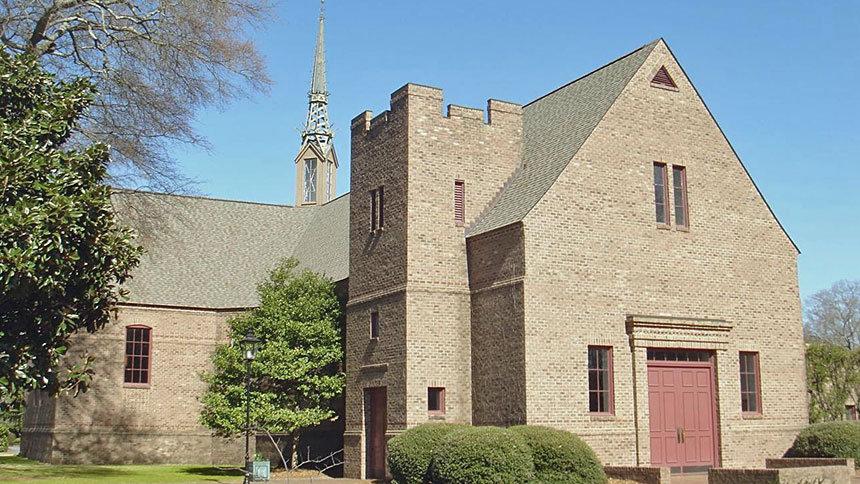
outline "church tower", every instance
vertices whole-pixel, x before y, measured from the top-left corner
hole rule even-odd
[[[326,89],[326,75],[324,33],[324,0],[321,0],[318,32],[312,77],[307,120],[301,135],[302,139],[301,147],[295,160],[296,168],[296,206],[319,205],[326,203],[335,197],[336,183],[337,158],[332,140],[333,136],[327,112],[328,93]]]

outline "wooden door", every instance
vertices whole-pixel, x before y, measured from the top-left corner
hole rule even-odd
[[[387,392],[385,387],[365,389],[365,402],[368,410],[367,421],[367,478],[385,478],[386,460],[386,447],[387,415]]]
[[[710,362],[668,361],[648,362],[651,464],[657,467],[670,467],[675,472],[701,472],[716,464],[715,406],[713,392],[712,367]]]

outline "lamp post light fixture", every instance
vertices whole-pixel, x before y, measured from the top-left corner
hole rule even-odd
[[[249,484],[251,481],[251,464],[249,446],[250,435],[251,431],[250,422],[250,380],[251,362],[255,359],[260,341],[250,329],[239,343],[241,347],[246,366],[245,384],[246,390],[246,414],[245,437],[245,471],[244,484]]]

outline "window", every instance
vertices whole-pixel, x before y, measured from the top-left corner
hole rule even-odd
[[[676,84],[670,75],[665,66],[661,66],[660,68],[651,81],[652,85],[657,85],[677,89],[677,85]]]
[[[667,177],[667,166],[663,163],[654,163],[654,188],[655,198],[656,218],[657,224],[669,225],[669,216],[668,212],[669,200]]]
[[[148,386],[150,382],[151,346],[151,328],[144,326],[128,326],[126,329],[126,339],[125,360],[124,383],[133,386]]]
[[[673,188],[674,202],[675,224],[678,227],[688,227],[687,189],[686,184],[686,172],[684,166],[673,166]]]
[[[454,214],[455,224],[458,226],[463,226],[465,221],[465,207],[464,194],[465,186],[463,180],[455,180],[454,185]]]
[[[759,364],[759,357],[758,353],[752,352],[741,352],[739,356],[742,412],[750,414],[761,414],[761,409],[760,377]]]
[[[858,420],[858,414],[857,410],[856,405],[852,404],[846,404],[846,419],[849,420]]]
[[[383,228],[384,220],[384,216],[383,212],[384,206],[384,187],[381,186],[376,189],[370,191],[371,201],[371,231],[375,231]]]
[[[317,170],[316,172],[317,163],[317,159],[305,159],[304,184],[304,203],[311,203],[316,202],[316,186]]]
[[[594,346],[588,346],[588,371],[589,393],[589,411],[593,414],[599,414],[610,415],[614,413],[612,366],[612,348],[608,347]]]
[[[428,414],[433,415],[445,415],[445,389],[438,387],[430,387],[428,390]]]
[[[371,220],[370,227],[371,231],[375,231],[377,228],[377,190],[370,190],[371,204],[371,214],[370,212]]]
[[[378,191],[378,228],[381,229],[384,227],[384,187],[380,186],[377,191]]]
[[[378,311],[372,311],[370,315],[370,330],[371,338],[375,339],[379,337],[379,315]]]
[[[327,161],[326,166],[326,193],[325,200],[327,201],[331,200],[333,196],[332,189],[332,169],[333,163]]]

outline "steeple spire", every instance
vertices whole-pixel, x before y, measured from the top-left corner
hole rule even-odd
[[[325,151],[329,149],[333,135],[328,118],[327,109],[328,93],[326,89],[326,79],[325,46],[324,42],[325,0],[321,0],[320,5],[319,26],[314,61],[311,86],[309,94],[309,107],[307,121],[302,134],[302,144],[313,143]]]

